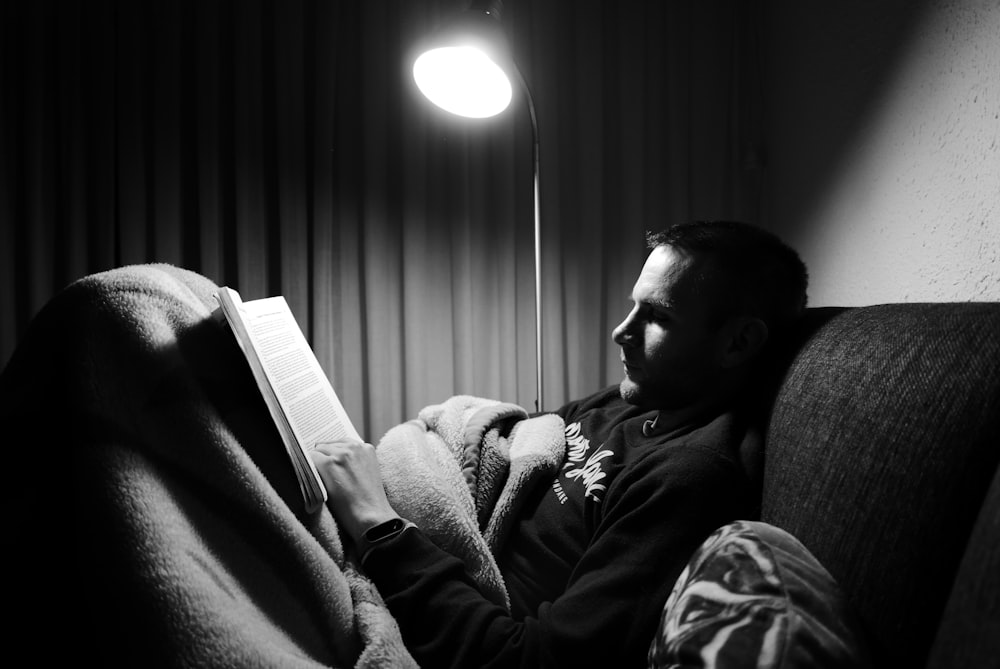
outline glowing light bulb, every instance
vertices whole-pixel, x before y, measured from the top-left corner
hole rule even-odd
[[[503,69],[479,49],[469,46],[433,48],[419,56],[414,63],[413,74],[416,84],[423,94],[436,105],[448,111],[465,117],[482,118],[498,114],[509,106],[512,96],[512,86]]]

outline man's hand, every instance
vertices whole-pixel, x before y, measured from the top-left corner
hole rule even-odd
[[[341,441],[317,444],[310,454],[328,492],[328,502],[334,515],[344,531],[357,543],[363,532],[369,528],[398,516],[389,503],[384,489],[374,448],[371,444],[355,441]]]

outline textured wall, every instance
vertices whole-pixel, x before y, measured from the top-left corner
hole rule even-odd
[[[771,39],[768,57],[770,140],[769,224],[798,247],[812,271],[812,305],[858,305],[885,302],[1000,300],[1000,2],[994,0],[870,3],[852,0],[838,4],[773,2],[767,24]]]

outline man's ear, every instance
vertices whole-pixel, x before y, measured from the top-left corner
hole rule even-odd
[[[763,347],[769,337],[769,331],[765,322],[758,318],[746,316],[733,317],[724,327],[720,335],[720,346],[718,354],[718,360],[721,368],[730,369],[742,364],[756,356]]]

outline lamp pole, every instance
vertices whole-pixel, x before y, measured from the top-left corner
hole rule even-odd
[[[535,307],[536,387],[536,398],[535,407],[537,412],[543,411],[542,323],[542,274],[540,195],[540,165],[539,150],[540,146],[536,113],[532,95],[522,74],[515,64],[514,69],[527,102],[531,125],[532,141],[533,208],[534,226]]]
[[[538,124],[532,95],[523,76],[510,54],[508,45],[500,27],[503,0],[474,0],[468,10],[424,48],[413,63],[414,78],[420,91],[434,103],[450,112],[464,116],[480,118],[496,115],[508,107],[511,98],[510,73],[502,64],[506,64],[518,81],[527,101],[532,135],[533,212],[534,220],[536,391],[535,410],[540,413],[543,409],[542,332],[541,234]]]

